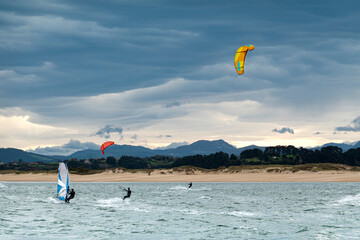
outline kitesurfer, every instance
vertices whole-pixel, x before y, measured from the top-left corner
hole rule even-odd
[[[127,192],[127,195],[123,197],[123,200],[127,199],[125,198],[130,198],[131,194],[131,191],[129,187],[126,191],[125,187],[123,190]]]
[[[192,186],[192,181],[191,183],[190,181],[188,189],[189,188],[193,187]]]
[[[65,201],[67,203],[69,203],[70,200],[74,198],[75,194],[75,192],[73,188],[68,192],[68,196]]]

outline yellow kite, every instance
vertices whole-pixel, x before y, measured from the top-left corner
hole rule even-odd
[[[235,68],[238,74],[241,75],[244,73],[244,67],[246,55],[249,49],[250,51],[256,48],[252,45],[246,45],[248,46],[243,46],[238,49],[235,54],[234,62]]]

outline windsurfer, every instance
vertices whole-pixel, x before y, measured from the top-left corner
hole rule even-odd
[[[68,196],[65,201],[67,203],[69,203],[70,199],[73,199],[75,195],[75,192],[73,188],[68,192]]]
[[[193,187],[192,186],[192,181],[191,183],[190,181],[188,189],[189,188]]]

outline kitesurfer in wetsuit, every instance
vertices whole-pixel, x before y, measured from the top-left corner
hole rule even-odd
[[[191,183],[190,181],[188,189],[189,188],[193,187],[192,186],[192,181]]]
[[[67,203],[69,203],[70,199],[73,199],[75,195],[75,192],[73,188],[72,187],[71,191],[68,192],[68,196],[65,201]]]
[[[123,197],[123,200],[127,199],[125,198],[130,198],[131,194],[131,191],[129,187],[127,190],[124,188],[124,191],[127,191],[127,195]]]

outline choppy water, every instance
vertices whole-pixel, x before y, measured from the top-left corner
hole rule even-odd
[[[76,195],[70,204],[61,203],[55,198],[56,183],[12,183],[2,182],[0,186],[0,239],[167,239],[360,239],[360,185],[356,183],[194,183],[192,189],[187,190],[187,183],[73,183],[71,187],[75,189]],[[130,187],[133,192],[130,200],[121,200],[125,193],[119,186]]]

